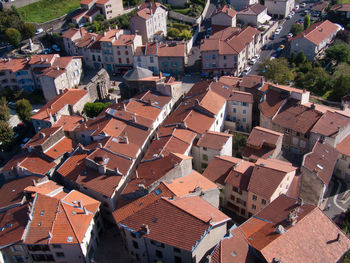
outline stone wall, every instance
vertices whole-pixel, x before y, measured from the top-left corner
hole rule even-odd
[[[88,91],[91,99],[91,101],[102,100],[108,96],[108,91],[111,87],[111,84],[109,75],[106,70],[102,68],[97,72],[95,76],[91,78],[90,82],[83,88]]]

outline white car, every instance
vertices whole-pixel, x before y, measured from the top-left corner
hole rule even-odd
[[[257,59],[256,58],[252,58],[249,62],[250,65],[254,65],[257,61]]]
[[[36,35],[38,35],[44,32],[45,31],[41,28],[37,29],[37,30],[35,34]]]
[[[287,36],[287,38],[292,38],[293,36],[292,32],[291,34],[290,32]]]
[[[304,3],[300,4],[301,7],[304,8],[306,7],[306,3]]]
[[[290,13],[291,16],[294,16],[295,14],[294,10],[293,12],[292,10]]]
[[[281,26],[280,26],[276,29],[280,31],[284,28]]]
[[[247,67],[246,67],[242,73],[243,76],[248,75],[250,73],[251,69],[249,66]]]
[[[295,8],[297,11],[299,9],[299,5],[296,5]]]
[[[261,55],[257,54],[253,57],[257,60],[261,57],[259,56]]]
[[[277,29],[274,34],[276,35],[280,34],[280,31],[282,30]]]

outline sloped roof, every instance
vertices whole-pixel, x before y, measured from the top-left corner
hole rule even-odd
[[[310,153],[306,154],[304,157],[303,166],[309,170],[316,173],[327,187],[333,174],[333,171],[337,161],[339,152],[335,149],[327,144],[319,142],[317,142]]]
[[[349,135],[345,137],[341,142],[336,145],[336,149],[342,154],[348,156],[350,156],[350,135]]]
[[[350,125],[350,117],[345,116],[336,112],[333,112],[327,111],[317,122],[311,130],[311,132],[317,133],[325,136],[334,138],[338,135],[339,129],[343,128],[349,125]]]
[[[149,77],[153,76],[153,72],[148,69],[142,68],[140,67],[136,67],[128,71],[124,74],[123,78],[128,81],[135,81],[143,79]]]
[[[264,144],[267,144],[272,146],[277,144],[279,138],[283,136],[283,134],[275,131],[271,130],[258,126],[254,127],[249,136],[247,140],[247,145],[252,146],[257,148],[261,148]]]
[[[222,150],[223,146],[227,143],[230,138],[232,138],[232,134],[224,133],[220,132],[208,131],[207,132],[202,135],[202,136],[198,141],[196,145],[200,147],[204,147],[216,150]]]
[[[192,196],[190,197],[186,197],[170,199],[166,198],[157,199],[152,203],[144,207],[127,218],[122,220],[119,226],[123,227],[127,227],[137,232],[141,231],[141,225],[147,225],[149,228],[149,233],[144,234],[144,237],[178,248],[189,251],[201,240],[204,233],[212,226],[218,224],[222,224],[231,219],[198,196]]]
[[[238,15],[258,15],[267,9],[268,8],[263,5],[259,4],[253,4],[238,12]]]
[[[234,18],[236,16],[237,12],[228,5],[224,5],[224,6],[216,10],[217,11],[213,13],[212,17],[220,13],[222,13],[226,14],[231,17]]]
[[[273,118],[272,122],[282,127],[287,128],[300,133],[305,134],[311,130],[312,128],[321,117],[322,113],[316,110],[307,107],[298,103],[293,100],[289,100],[282,108],[277,115]]]
[[[284,262],[338,262],[341,257],[347,252],[350,246],[350,240],[335,224],[332,220],[325,215],[319,208],[308,204],[298,204],[297,200],[281,194],[279,197],[257,214],[240,226],[250,246],[258,250],[267,262],[273,262],[274,258]],[[293,225],[289,223],[286,219],[293,209],[297,216],[297,222]],[[276,233],[276,228],[280,224],[286,231],[282,234]]]

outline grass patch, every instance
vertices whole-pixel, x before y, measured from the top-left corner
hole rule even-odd
[[[18,8],[18,10],[24,20],[25,21],[29,22],[42,23],[53,19],[59,17],[76,9],[80,7],[80,0],[40,0],[40,1],[33,3],[23,7]]]
[[[350,3],[350,0],[338,0],[337,3],[340,4],[346,4]]]

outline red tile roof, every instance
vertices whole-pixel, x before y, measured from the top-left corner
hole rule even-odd
[[[160,45],[158,51],[158,56],[161,57],[185,57],[186,55],[186,44],[184,43],[173,43],[175,44],[164,45]]]
[[[229,184],[237,188],[242,190],[247,191],[247,190],[252,172],[255,165],[253,163],[245,161],[243,161],[232,167],[232,169],[229,173],[225,181],[225,184]]]
[[[279,110],[284,103],[285,103],[287,99],[281,96],[281,93],[277,91],[270,89],[268,89],[264,99],[260,102],[259,107],[260,111],[264,116],[272,118]]]
[[[331,137],[334,138],[338,135],[339,129],[344,128],[349,125],[350,125],[350,117],[345,116],[336,112],[333,112],[327,111],[317,122],[314,126],[311,131],[312,132],[323,135],[327,137]]]
[[[244,234],[238,226],[237,228],[233,229],[229,237],[223,238],[220,242],[216,247],[212,253],[210,262],[213,263],[231,263],[229,262],[239,263],[254,262],[254,254],[250,250],[248,242],[246,239]]]
[[[70,132],[74,131],[74,129],[78,127],[83,120],[83,117],[79,116],[61,115],[61,117],[59,119],[52,127],[62,127],[65,132]]]
[[[304,156],[303,166],[312,172],[315,172],[327,187],[333,174],[333,171],[337,161],[339,153],[337,150],[327,144],[323,143],[317,142],[310,153],[309,153]]]
[[[213,182],[218,183],[224,186],[226,178],[232,169],[232,167],[244,160],[236,158],[235,157],[225,156],[217,156],[212,159],[208,166],[203,173],[203,177],[204,176]]]
[[[258,149],[262,148],[264,144],[267,144],[268,146],[275,147],[278,141],[283,135],[282,133],[276,132],[272,130],[266,129],[262,127],[258,126],[257,126],[255,127],[254,127],[247,140],[247,145],[254,148]]]
[[[318,111],[299,104],[294,101],[288,101],[282,108],[277,115],[273,118],[272,122],[284,128],[287,128],[300,133],[305,134],[311,130],[312,128],[321,117],[322,113]]]
[[[256,165],[253,170],[250,180],[248,188],[248,191],[258,195],[264,197],[269,200],[271,197],[277,190],[279,186],[285,177],[287,173],[283,171],[279,170],[272,169],[267,167],[259,166],[261,165]]]
[[[45,155],[53,159],[56,159],[64,154],[69,153],[71,153],[73,150],[73,142],[70,138],[64,137],[63,138],[51,147],[44,152]]]
[[[34,180],[38,180],[42,177],[34,176],[25,176],[27,177],[18,178],[4,183],[0,189],[0,194],[2,198],[0,200],[0,208],[2,208],[10,206],[21,203],[24,199],[24,189],[28,186],[34,185]]]
[[[50,170],[56,166],[55,162],[50,162],[45,159],[34,153],[28,153],[24,154],[20,154],[15,156],[6,163],[6,165],[1,168],[1,172],[12,171],[17,166],[18,166],[25,169],[34,175],[40,175],[45,176]]]
[[[283,195],[281,195],[274,201],[255,216],[250,219],[240,226],[250,246],[258,250],[267,262],[273,262],[274,258],[284,262],[337,262],[348,250],[350,246],[350,240],[319,208],[308,204],[297,205],[297,200]],[[297,217],[295,225],[290,224],[286,219],[293,210]],[[279,224],[286,230],[283,234],[276,233],[276,229]]]
[[[236,16],[237,12],[229,6],[225,5],[221,8],[216,10],[216,11],[212,16],[212,17],[216,15],[217,14],[221,13],[225,13],[226,14],[232,18],[234,18]]]
[[[350,4],[335,4],[337,5],[333,5],[330,10],[334,11],[349,12],[350,12]]]
[[[311,8],[311,10],[320,12],[324,12],[327,8],[329,4],[328,2],[317,2],[319,3],[315,3]]]
[[[238,14],[249,15],[256,15],[256,16],[263,12],[268,8],[263,5],[259,4],[255,4],[251,5],[242,10],[239,11]]]
[[[15,72],[26,68],[28,61],[25,59],[2,59],[1,57],[0,62],[0,71],[9,70],[13,72]]]
[[[51,136],[52,136],[62,129],[61,127],[48,127],[50,128],[45,128],[41,130],[37,133],[25,144],[24,148],[32,147],[41,146],[48,140],[49,140]],[[60,139],[59,137],[58,139]]]
[[[147,225],[149,228],[149,233],[145,234],[144,237],[178,248],[189,251],[201,240],[203,235],[211,226],[224,223],[231,219],[211,205],[197,196],[193,196],[191,197],[175,198],[171,200],[165,198],[157,199],[152,203],[144,207],[127,218],[121,221],[119,225],[121,227],[125,226],[135,231],[141,231],[141,225]]]
[[[316,45],[318,45],[323,41],[330,37],[333,33],[334,34],[340,29],[339,26],[327,20],[324,21],[315,23],[308,28],[304,31],[295,37],[290,40],[293,41],[294,39],[305,38],[311,42]]]
[[[161,4],[157,2],[153,3],[153,5],[150,1],[149,3],[144,3],[140,6],[139,11],[134,15],[146,20],[147,19],[151,17],[155,13],[157,8],[162,8],[166,10],[166,7]]]
[[[232,136],[231,134],[219,132],[207,131],[206,133],[201,136],[196,145],[200,147],[204,147],[216,150],[222,150],[223,148]]]
[[[45,120],[49,119],[49,114],[53,115],[60,111],[63,107],[67,105],[71,105],[73,106],[80,101],[83,97],[87,95],[89,93],[85,90],[81,89],[66,89],[62,94],[58,95],[42,107],[39,112],[32,116],[31,115],[31,119],[40,120]]]
[[[0,229],[1,227],[0,236],[0,245],[2,248],[9,245],[22,241],[22,237],[25,231],[26,226],[29,219],[27,214],[29,205],[27,204],[21,206],[15,207],[5,212],[0,214]]]
[[[342,154],[348,156],[350,156],[350,135],[349,135],[343,139],[340,143],[336,145],[336,149]]]
[[[215,189],[217,189],[217,185],[212,182],[197,172],[195,171],[194,171],[189,174],[185,176],[172,180],[162,182],[163,185],[171,191],[174,195],[179,196],[183,196],[188,195],[196,191],[203,191],[203,192]]]

